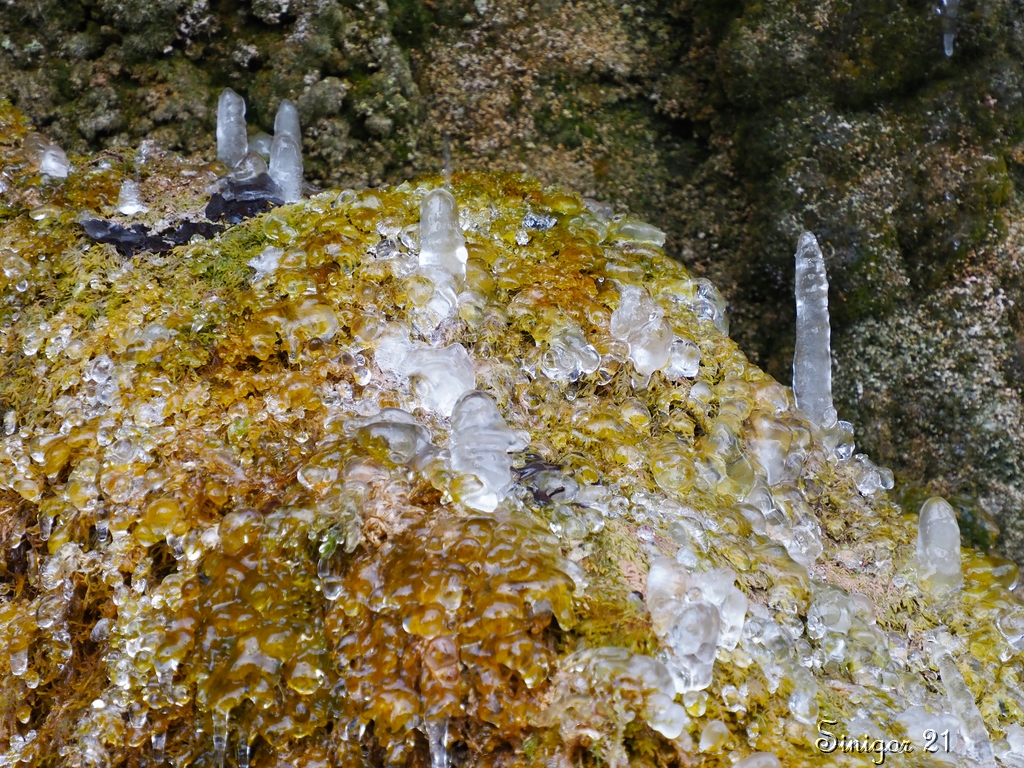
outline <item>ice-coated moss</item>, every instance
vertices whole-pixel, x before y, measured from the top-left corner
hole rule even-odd
[[[15,127],[1,149],[4,176],[0,298],[0,756],[40,766],[165,761],[178,765],[389,764],[533,765],[577,760],[589,765],[732,765],[770,751],[790,766],[832,766],[834,757],[815,748],[819,717],[884,738],[921,740],[929,722],[960,722],[978,745],[980,721],[1001,760],[1024,713],[1020,680],[1024,607],[1008,590],[1017,579],[1013,563],[962,549],[964,589],[940,598],[918,586],[916,509],[899,509],[871,479],[870,461],[840,450],[794,409],[790,391],[752,364],[725,333],[718,293],[664,253],[659,230],[524,175],[455,173],[450,181],[466,255],[463,274],[431,272],[420,260],[422,201],[445,183],[437,175],[368,191],[328,190],[170,251],[127,258],[85,238],[77,220],[83,210],[113,217],[120,187],[141,163],[75,154],[67,180],[48,179],[20,160],[26,125],[4,104],[0,123]],[[137,220],[197,216],[219,167],[151,149],[138,188],[151,209]],[[431,396],[442,377],[421,378],[404,365],[445,351],[470,362],[474,389],[449,412]],[[709,681],[678,686],[689,651],[685,622],[726,614]],[[688,341],[701,353],[694,370],[649,354],[665,337]],[[627,298],[659,327],[656,334],[616,334]],[[657,627],[647,607],[652,566],[686,586],[675,593],[659,582]],[[465,402],[485,403],[486,429],[463,428]],[[473,475],[483,460],[502,468],[501,483]],[[573,355],[597,354],[596,367],[563,352],[571,335]],[[701,737],[714,721],[717,735],[700,754]]]

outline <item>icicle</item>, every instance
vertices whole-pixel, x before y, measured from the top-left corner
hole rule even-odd
[[[160,730],[154,732],[151,737],[152,751],[153,759],[155,763],[159,764],[164,761],[164,752],[166,744],[166,730]]]
[[[982,768],[997,768],[990,737],[972,692],[966,684],[948,647],[942,640],[948,638],[948,633],[940,632],[938,637],[932,641],[931,654],[932,663],[937,667],[950,704],[954,713],[961,723],[961,734],[966,742],[966,753]]]
[[[301,151],[297,143],[288,134],[279,134],[274,137],[271,148],[269,171],[271,177],[281,189],[282,197],[286,203],[295,202],[301,199],[302,175],[303,173]]]
[[[227,750],[229,717],[229,713],[214,709],[213,716],[213,732],[214,764],[219,768],[223,768]]]
[[[293,102],[288,99],[284,99],[280,104],[275,117],[274,130],[275,137],[279,135],[284,135],[288,136],[300,147],[302,139],[299,118],[297,110]]]
[[[249,768],[250,764],[250,745],[248,736],[244,731],[240,731],[238,735],[238,739],[236,756],[236,760],[238,768]]]
[[[431,758],[431,768],[450,768],[450,757],[446,746],[448,730],[448,718],[442,718],[438,720],[428,720],[426,726]]]
[[[445,189],[435,189],[425,195],[421,204],[420,237],[420,265],[424,267],[439,267],[452,276],[464,279],[468,254],[460,227],[457,203],[453,195]]]
[[[796,327],[796,339],[793,366],[793,389],[797,407],[822,428],[832,427],[837,417],[832,401],[831,378],[830,327],[828,309],[828,285],[823,256],[815,236],[806,231],[800,238],[796,255],[796,276],[795,287],[797,316]]]
[[[244,100],[232,89],[228,88],[223,90],[218,100],[217,125],[217,153],[218,159],[225,163],[230,169],[235,166],[247,155],[248,145],[245,116],[246,108]]]

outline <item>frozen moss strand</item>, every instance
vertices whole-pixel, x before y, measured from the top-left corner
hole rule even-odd
[[[234,168],[246,155],[248,151],[248,145],[245,115],[246,107],[244,100],[233,89],[227,88],[221,94],[218,101],[217,124],[217,158],[230,168]]]
[[[793,389],[797,407],[805,413],[810,420],[824,428],[832,426],[837,418],[832,399],[831,377],[830,325],[828,309],[828,285],[823,256],[815,236],[806,231],[800,238],[795,256],[796,264],[795,290],[797,319],[793,369]]]

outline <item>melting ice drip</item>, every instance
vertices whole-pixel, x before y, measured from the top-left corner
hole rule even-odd
[[[251,148],[247,137],[246,110],[245,100],[232,89],[228,88],[221,93],[218,101],[217,124],[217,156],[230,170],[230,178],[236,181],[248,181],[257,178],[268,171],[267,165],[259,150],[265,148],[265,142],[256,137]],[[286,98],[281,102],[275,120],[275,134],[269,145],[269,176],[278,187],[284,202],[295,202],[301,199],[303,172],[301,149],[301,133],[298,115],[295,105]]]
[[[831,379],[830,326],[828,310],[828,284],[822,252],[814,235],[806,231],[800,238],[795,256],[796,264],[795,294],[796,298],[796,338],[793,365],[793,389],[797,407],[805,413],[811,421],[826,429],[837,423],[837,414],[832,402]]]

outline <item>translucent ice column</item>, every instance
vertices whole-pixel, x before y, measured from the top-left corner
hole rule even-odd
[[[491,513],[504,498],[513,483],[511,458],[507,453],[521,442],[505,422],[493,400],[485,393],[475,390],[464,395],[456,404],[452,415],[450,445],[451,467],[456,474],[469,478],[460,482],[456,480],[457,491],[454,495],[471,509]]]
[[[919,516],[919,530],[917,544],[918,568],[918,581],[923,590],[939,596],[958,590],[963,584],[960,547],[960,532],[954,509],[941,497],[934,497],[927,500],[922,507]]]
[[[279,135],[287,135],[297,144],[301,146],[301,132],[299,118],[297,110],[293,102],[288,99],[284,99],[280,104],[275,117],[274,130],[275,137]]]
[[[464,278],[468,254],[460,227],[457,203],[453,195],[445,189],[435,189],[425,195],[421,204],[420,235],[421,248],[420,253],[420,267],[439,267],[453,277]]]
[[[246,106],[241,96],[228,87],[222,91],[218,101],[217,124],[217,153],[218,159],[225,163],[229,168],[233,168],[245,157],[248,151],[247,131],[245,118]]]
[[[795,256],[796,266],[795,292],[797,317],[796,324],[796,337],[793,366],[793,389],[797,407],[821,427],[831,427],[836,421],[836,412],[833,406],[831,387],[830,325],[828,310],[828,285],[823,256],[815,236],[806,231],[800,238]]]
[[[303,173],[301,151],[298,144],[287,134],[277,134],[274,138],[271,147],[269,170],[271,178],[277,183],[281,190],[283,199],[286,203],[300,201]]]

